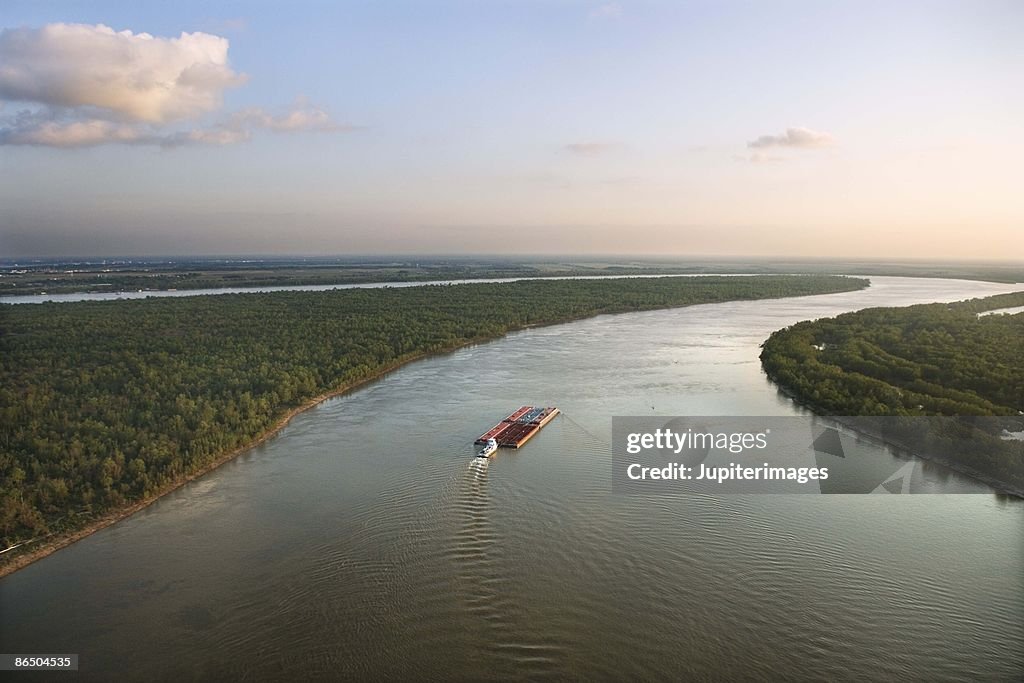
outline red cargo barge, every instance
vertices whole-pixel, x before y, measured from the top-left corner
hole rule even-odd
[[[559,413],[558,407],[543,407],[523,406],[504,419],[477,439],[475,444],[484,444],[491,438],[495,439],[500,447],[519,448],[537,433],[545,425]]]

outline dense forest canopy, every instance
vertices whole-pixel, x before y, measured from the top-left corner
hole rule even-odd
[[[774,333],[765,343],[761,359],[769,377],[812,405],[834,415],[1017,415],[1024,407],[1024,315],[977,315],[984,311],[1024,305],[1024,292],[948,304],[929,304],[900,308],[872,308],[822,320],[802,322]]]
[[[821,320],[802,322],[774,333],[763,345],[762,363],[769,377],[792,395],[819,413],[840,416],[1007,416],[1011,432],[1024,422],[1020,418],[1024,413],[1024,313],[979,315],[986,311],[1024,306],[1024,291],[949,304],[929,304],[898,308],[872,308]],[[931,445],[968,464],[972,470],[1017,487],[1024,486],[1024,464],[1013,444],[989,438],[986,452],[965,453],[939,441],[941,436],[916,433],[906,441],[932,440]],[[914,429],[912,419],[904,421],[909,437]]]
[[[854,290],[868,285],[866,280],[829,276],[758,276],[552,281],[206,296],[60,304],[0,305],[0,534],[5,547],[25,540],[79,528],[96,516],[158,493],[263,434],[288,411],[317,396],[374,377],[384,369],[423,354],[451,349],[464,343],[495,338],[513,329],[602,314],[733,300],[796,296]]]

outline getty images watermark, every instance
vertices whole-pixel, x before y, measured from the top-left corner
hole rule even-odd
[[[1012,492],[1024,473],[1024,418],[886,417],[839,417],[827,418],[793,416],[785,417],[613,417],[613,491],[624,493],[865,493],[888,494],[919,493],[990,493],[993,486]]]

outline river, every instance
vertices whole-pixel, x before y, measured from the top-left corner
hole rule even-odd
[[[868,290],[815,297],[729,303],[611,316],[513,333],[504,339],[417,362],[298,416],[276,437],[138,513],[0,581],[0,639],[6,652],[79,653],[82,678],[93,680],[374,679],[680,679],[1020,680],[1024,664],[1024,506],[935,465],[930,468],[939,489],[984,491],[979,495],[683,495],[639,498],[612,492],[610,461],[611,415],[808,415],[775,389],[760,370],[757,346],[774,330],[802,320],[873,306],[956,300],[1021,289],[1012,285],[950,280],[874,277]],[[558,405],[564,412],[519,452],[501,451],[486,468],[471,468],[474,437],[521,404]]]

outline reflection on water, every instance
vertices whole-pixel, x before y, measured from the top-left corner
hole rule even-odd
[[[778,678],[783,671],[804,679],[1014,680],[1024,671],[1024,504],[996,495],[896,496],[706,495],[642,497],[614,494],[611,482],[611,415],[802,415],[763,378],[757,346],[772,331],[797,321],[869,306],[969,298],[1014,288],[977,282],[875,278],[867,291],[791,300],[740,302],[599,318],[516,333],[503,340],[415,363],[351,395],[332,400],[296,418],[279,436],[141,512],[0,582],[0,638],[7,651],[78,652],[84,679],[109,680],[115,670],[136,678],[311,678],[608,679]],[[564,412],[520,451],[500,450],[488,464],[474,464],[474,438],[513,408],[523,404],[558,405]],[[935,464],[927,466],[934,487],[964,480]]]

